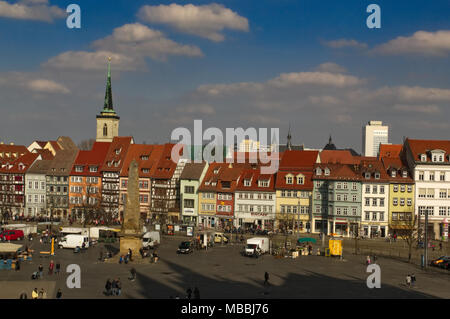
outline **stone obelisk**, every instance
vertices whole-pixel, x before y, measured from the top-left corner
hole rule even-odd
[[[138,163],[134,160],[130,163],[127,191],[127,199],[124,212],[124,219],[119,237],[120,235],[120,254],[123,255],[127,254],[128,249],[132,248],[133,258],[138,258],[140,255],[139,250],[142,246],[142,226],[140,220],[139,186],[139,180]]]

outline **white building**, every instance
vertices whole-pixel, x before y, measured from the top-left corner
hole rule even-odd
[[[386,237],[388,233],[389,219],[389,177],[388,177],[381,161],[376,160],[361,161],[362,175],[362,200],[361,205],[362,207],[361,222],[362,235],[372,238],[373,237]]]
[[[382,121],[370,121],[363,129],[362,146],[362,150],[365,156],[375,157],[378,155],[379,149],[380,144],[388,144],[388,134],[389,126],[382,126]]]
[[[419,140],[405,139],[406,157],[408,164],[414,173],[414,179],[416,184],[415,201],[415,214],[419,214],[421,226],[423,227],[425,212],[428,212],[429,226],[428,231],[432,238],[448,240],[449,227],[448,222],[450,218],[450,141],[430,140]]]
[[[51,165],[52,160],[37,160],[27,171],[25,178],[25,192],[26,208],[24,214],[26,216],[32,217],[45,216],[46,214],[46,174]]]
[[[243,173],[241,178],[238,183],[235,193],[235,211],[234,226],[238,228],[254,228],[269,229],[273,230],[276,217],[276,203],[275,180],[275,175],[264,175],[260,174],[260,170],[252,169],[246,169]]]

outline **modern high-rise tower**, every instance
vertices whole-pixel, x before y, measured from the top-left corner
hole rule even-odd
[[[371,121],[363,128],[362,145],[362,151],[365,156],[377,156],[379,151],[379,147],[381,143],[386,144],[388,143],[388,134],[389,126],[382,126],[382,121]]]

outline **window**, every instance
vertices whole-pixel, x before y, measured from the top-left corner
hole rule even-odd
[[[372,217],[372,221],[377,221],[377,212],[373,212]]]
[[[298,178],[297,176],[297,184],[303,185],[304,183],[304,177],[303,176],[299,176]]]
[[[392,213],[392,219],[393,221],[397,221],[398,219],[398,213]]]
[[[393,191],[396,192],[398,192],[398,185],[394,185],[393,187]]]
[[[427,198],[434,198],[434,194],[435,190],[433,189],[427,189]]]
[[[445,181],[445,174],[446,173],[442,172],[440,174],[440,181]]]
[[[367,172],[364,174],[365,178],[366,179],[370,179],[370,175],[372,175],[368,172]]]
[[[370,220],[370,212],[366,212],[365,214],[365,218],[366,220]]]
[[[434,172],[430,172],[429,176],[429,180],[432,181],[436,180],[435,179],[435,176]]]
[[[318,188],[321,186],[321,182],[320,181],[316,181],[315,186],[316,184],[317,189]]]
[[[352,201],[355,202],[357,201],[357,195],[352,195]]]
[[[339,201],[341,201],[341,195],[339,194],[336,195],[336,200]]]
[[[446,216],[446,214],[447,208],[445,207],[439,207],[439,216]]]
[[[379,220],[382,221],[384,221],[384,213],[382,212],[380,212]]]
[[[292,176],[287,176],[286,179],[286,183],[289,184],[293,184],[293,180]]]
[[[378,189],[376,185],[374,185],[373,188],[373,194],[377,194],[378,193]]]
[[[372,200],[372,206],[377,206],[377,200],[378,199],[374,198]]]
[[[400,187],[400,191],[403,192],[405,192],[405,185],[401,185]]]
[[[348,215],[348,208],[346,207],[344,207],[343,210],[344,215]]]
[[[370,198],[366,198],[365,201],[365,206],[370,206]]]
[[[343,184],[343,189],[347,190],[348,188],[348,184],[349,183],[345,182]]]
[[[393,198],[393,205],[396,206],[398,205],[398,198]]]
[[[384,207],[384,198],[380,198],[380,207]]]
[[[357,208],[355,207],[353,207],[352,210],[353,215],[356,216],[357,214]]]
[[[194,200],[192,199],[185,199],[184,202],[184,207],[187,208],[194,208]]]
[[[380,194],[384,194],[385,192],[385,187],[384,186],[380,186]]]
[[[108,130],[107,125],[105,122],[103,129],[103,135],[104,137],[108,136]]]
[[[342,183],[341,182],[337,182],[337,184],[336,188],[338,189],[342,189]]]
[[[194,194],[194,186],[185,186],[185,193],[192,194]]]
[[[76,172],[83,172],[83,166],[76,166],[75,169]]]
[[[258,186],[261,187],[269,187],[269,181],[267,180],[261,180],[259,181],[258,182]]]
[[[423,172],[419,172],[419,180],[422,181],[424,180],[424,173]]]
[[[402,171],[402,176],[403,178],[407,178],[407,171],[405,170]]]
[[[396,172],[397,171],[393,170],[391,172],[391,177],[395,178],[396,176]]]
[[[408,193],[411,193],[412,191],[412,185],[408,185],[407,188]]]
[[[447,189],[440,189],[439,194],[439,198],[444,199],[448,198],[447,197]]]
[[[405,204],[405,200],[406,199],[402,198],[400,200],[400,206],[404,206]]]
[[[356,183],[352,183],[352,190],[357,190],[357,184]]]
[[[345,194],[343,196],[343,201],[348,201],[348,196],[349,195]]]
[[[368,194],[370,194],[370,185],[366,185],[365,189],[365,193]]]
[[[426,162],[427,160],[427,158],[426,154],[422,154],[421,153],[420,158],[422,162]]]
[[[407,204],[408,206],[412,206],[412,199],[408,198],[407,200]]]
[[[330,175],[330,170],[327,168],[325,168],[324,173],[327,177],[328,176]]]
[[[244,186],[248,187],[251,186],[251,180],[247,179],[245,179],[244,182]]]
[[[337,215],[341,215],[341,208],[339,207],[336,208],[336,213]]]
[[[321,175],[322,174],[322,170],[318,167],[317,169],[316,167],[316,175]]]
[[[380,179],[380,173],[376,172],[375,175],[375,179]]]

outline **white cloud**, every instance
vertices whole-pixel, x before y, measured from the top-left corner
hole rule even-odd
[[[358,85],[365,81],[354,76],[325,72],[294,72],[292,73],[284,73],[272,80],[268,81],[269,84],[276,87],[283,87],[304,85],[308,84],[312,85],[325,86],[346,87]]]
[[[412,87],[406,86],[399,86],[395,87],[384,87],[379,89],[375,91],[371,94],[374,99],[394,97],[400,101],[407,102],[450,102],[450,89],[430,88],[421,87],[417,86]]]
[[[150,23],[166,24],[181,32],[196,35],[217,42],[223,41],[225,38],[221,32],[226,29],[249,32],[248,20],[220,4],[212,4],[196,6],[191,4],[182,5],[174,4],[169,5],[148,6],[144,6],[138,11],[138,16],[142,21]]]
[[[441,30],[435,32],[419,31],[415,32],[411,37],[398,37],[386,43],[380,45],[374,48],[372,52],[388,55],[393,55],[412,54],[434,56],[440,56],[445,57],[450,55],[450,30]]]
[[[36,92],[49,93],[58,93],[65,94],[70,93],[70,90],[63,85],[50,80],[42,79],[37,79],[31,81],[27,83],[27,86],[32,90]]]
[[[190,45],[183,45],[166,38],[162,32],[151,29],[146,26],[138,23],[127,24],[113,30],[113,34],[102,39],[96,41],[91,45],[98,50],[108,51],[118,53],[137,58],[142,58],[149,57],[156,60],[166,60],[167,56],[174,55],[197,57],[204,56],[198,47]]]
[[[315,69],[320,72],[339,73],[346,73],[347,71],[347,69],[335,63],[330,62],[326,62],[326,63],[321,64]]]
[[[399,104],[395,104],[393,108],[394,110],[404,112],[413,112],[427,114],[436,114],[441,112],[440,108],[436,105],[415,105]]]
[[[175,55],[193,57],[200,57],[204,55],[198,47],[189,45],[182,45],[167,38],[159,31],[151,29],[139,23],[127,24],[115,29],[111,35],[93,42],[92,47],[97,50],[92,52],[86,51],[68,51],[51,58],[41,66],[61,69],[104,70],[107,59],[111,56],[115,71],[116,70],[128,71],[146,68],[145,58],[150,58],[161,61],[166,60],[168,56],[173,56]]]
[[[359,42],[353,39],[337,39],[339,40],[323,41],[322,40],[322,44],[329,47],[337,49],[349,47],[351,48],[362,49],[367,49],[368,45],[365,43]]]
[[[143,61],[138,61],[131,57],[121,54],[105,51],[88,52],[86,51],[68,51],[49,59],[49,60],[42,64],[43,67],[47,67],[61,69],[86,70],[105,70],[107,60],[110,56],[115,70],[120,70],[124,71],[137,69],[139,66],[143,67]]]
[[[17,3],[12,4],[8,2],[4,1],[0,1],[0,17],[10,18],[15,19],[30,20],[34,20],[46,22],[52,22],[56,19],[58,19],[66,17],[66,13],[60,8],[56,6],[49,6],[48,1],[44,0],[25,0]]]
[[[205,105],[193,105],[183,106],[176,108],[176,111],[181,114],[196,114],[211,115],[216,113],[214,108],[212,106],[204,104]]]

